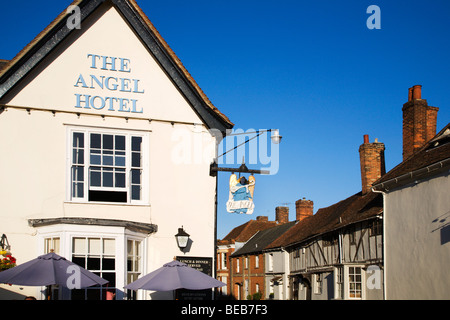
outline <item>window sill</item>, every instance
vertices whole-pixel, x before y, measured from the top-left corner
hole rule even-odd
[[[64,205],[65,204],[73,205],[71,204],[78,205],[93,205],[98,206],[96,205],[111,206],[115,206],[134,207],[132,206],[139,207],[152,207],[150,206],[152,205],[143,203],[143,204],[132,203],[128,203],[108,202],[96,202],[90,201],[92,202],[72,201],[64,201]]]

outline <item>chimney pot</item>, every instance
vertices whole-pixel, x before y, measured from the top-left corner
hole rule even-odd
[[[365,134],[367,135],[364,135],[364,144],[369,143],[369,135]]]
[[[419,85],[415,85],[414,87],[413,85],[413,93],[412,93],[414,101],[416,99],[421,99],[421,87],[423,86]]]
[[[413,87],[411,87],[410,89],[409,87],[408,94],[408,101],[411,101],[412,100],[413,92]]]

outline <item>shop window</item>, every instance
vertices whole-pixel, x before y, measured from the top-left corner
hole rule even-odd
[[[78,131],[71,131],[71,135],[70,192],[71,200],[78,201],[130,203],[143,201],[143,170],[144,136],[131,133],[109,131],[105,132],[100,132],[92,130],[82,130]]]

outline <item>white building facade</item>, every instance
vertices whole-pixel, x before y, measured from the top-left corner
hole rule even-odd
[[[113,290],[117,299],[172,299],[171,293],[139,292],[137,296],[122,289],[125,285],[171,261],[175,256],[215,258],[216,207],[216,177],[210,176],[210,165],[215,157],[222,133],[234,125],[213,106],[135,2],[83,0],[75,3],[76,10],[64,12],[0,71],[0,170],[1,188],[0,233],[5,234],[18,265],[52,250],[110,281],[108,289]],[[70,291],[61,289],[57,293],[59,299],[101,299],[105,297],[105,287]],[[43,299],[42,288],[0,285],[0,299],[31,295]],[[190,234],[190,242],[184,253],[179,250],[174,237],[180,227]],[[80,17],[78,26],[71,25],[75,17]]]

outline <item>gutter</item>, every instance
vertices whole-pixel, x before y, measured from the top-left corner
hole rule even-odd
[[[409,172],[381,183],[372,186],[372,191],[376,192],[377,191],[384,191],[389,192],[389,188],[398,185],[398,186],[403,185],[417,178],[424,178],[433,174],[438,174],[436,173],[444,172],[450,165],[450,158],[446,159],[438,162],[420,169]]]

